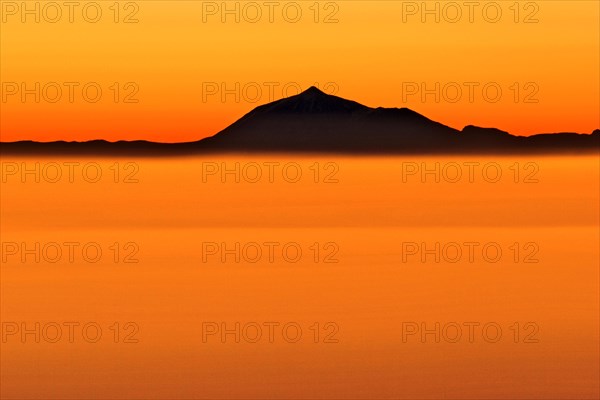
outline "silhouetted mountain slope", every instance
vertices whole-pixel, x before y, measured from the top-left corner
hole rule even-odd
[[[198,143],[213,150],[246,151],[277,151],[373,153],[437,153],[488,152],[551,151],[584,151],[598,149],[598,139],[588,135],[567,136],[562,134],[548,138],[535,137],[526,138],[513,136],[497,129],[468,126],[460,131],[431,120],[411,110],[404,108],[371,108],[352,101],[325,94],[314,86],[301,94],[260,106],[218,134]]]
[[[600,147],[600,129],[590,135],[570,133],[543,134],[526,137],[518,137],[497,129],[468,126],[460,131],[431,120],[411,110],[404,108],[371,108],[349,100],[326,94],[314,87],[297,95],[259,106],[213,137],[190,143],[162,144],[142,141],[109,143],[104,141],[97,141],[81,143],[71,142],[36,143],[30,142],[2,143],[0,153],[6,154],[24,153],[129,154],[150,155],[171,154],[194,154],[208,152],[319,152],[342,153],[525,153],[576,153],[597,152]]]
[[[201,142],[213,148],[222,148],[242,150],[303,151],[382,152],[392,149],[409,148],[417,149],[433,145],[439,148],[453,145],[457,140],[458,131],[433,121],[408,109],[400,109],[370,108],[355,102],[326,94],[313,87],[298,95],[271,103],[257,108],[238,121],[216,135]]]

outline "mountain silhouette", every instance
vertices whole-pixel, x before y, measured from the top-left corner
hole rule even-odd
[[[240,150],[299,151],[381,152],[409,149],[419,151],[433,146],[440,149],[455,146],[458,142],[458,131],[428,119],[417,113],[405,108],[398,109],[370,108],[361,104],[323,93],[314,86],[300,94],[258,107],[229,127],[202,143],[212,148],[222,148]]]
[[[525,137],[515,136],[495,128],[483,128],[469,125],[460,131],[429,119],[418,113],[406,108],[371,108],[353,101],[324,93],[314,86],[299,94],[259,106],[225,129],[213,136],[196,142],[168,144],[143,141],[113,143],[104,141],[78,142],[53,142],[49,143],[27,142],[1,143],[0,154],[27,153],[77,153],[157,155],[166,154],[192,154],[212,152],[309,152],[382,154],[475,153],[582,153],[597,152],[600,148],[600,129],[590,134],[564,133],[542,134]]]

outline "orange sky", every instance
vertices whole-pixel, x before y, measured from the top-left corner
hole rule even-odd
[[[231,14],[223,14],[222,2],[162,1],[119,2],[118,13],[113,1],[82,2],[71,10],[60,1],[60,10],[46,2],[1,1],[1,141],[36,140],[142,139],[173,142],[193,140],[214,134],[260,104],[292,94],[315,83],[328,92],[372,106],[407,107],[458,129],[468,124],[497,127],[518,134],[561,131],[589,132],[600,127],[599,72],[599,5],[597,1],[480,2],[471,10],[461,2],[426,2],[431,11],[438,7],[440,22],[435,22],[436,14],[423,15],[423,2],[381,1],[295,2],[277,2],[271,7],[263,2],[226,2]],[[422,98],[422,85],[433,93]],[[97,102],[93,102],[98,87],[103,92]],[[223,98],[222,84],[232,92]],[[503,92],[494,103],[498,87]]]

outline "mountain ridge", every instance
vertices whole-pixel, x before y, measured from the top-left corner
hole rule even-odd
[[[461,131],[433,120],[408,108],[372,108],[354,101],[327,94],[313,86],[302,93],[258,106],[224,129],[212,136],[196,141],[181,143],[160,143],[143,140],[110,142],[102,140],[79,142],[56,141],[52,142],[21,141],[15,142],[0,142],[0,154],[131,154],[146,155],[192,154],[218,152],[257,153],[264,152],[337,153],[369,154],[373,153],[414,154],[446,153],[450,154],[469,153],[582,153],[597,152],[600,148],[600,128],[589,134],[567,132],[538,134],[529,136],[516,136],[497,128],[466,125]]]

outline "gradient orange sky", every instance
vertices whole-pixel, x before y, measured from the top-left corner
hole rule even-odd
[[[469,9],[459,1],[462,15],[458,23],[450,21],[458,11],[446,2],[427,1],[428,8],[439,7],[440,23],[432,13],[421,22],[423,2],[392,1],[276,2],[270,23],[269,7],[263,2],[226,2],[231,11],[239,6],[239,24],[234,13],[222,16],[222,2],[160,1],[118,2],[119,16],[115,16],[115,1],[96,1],[103,13],[95,24],[83,18],[94,19],[96,10],[85,1],[74,9],[71,23],[68,8],[63,5],[61,18],[46,2],[26,1],[28,9],[40,8],[40,23],[35,23],[35,14],[23,14],[22,1],[1,1],[0,69],[2,85],[0,119],[1,141],[40,140],[141,139],[170,142],[194,140],[215,134],[261,103],[290,95],[315,84],[326,91],[370,106],[407,107],[457,129],[469,124],[497,127],[521,135],[543,132],[572,131],[587,133],[600,127],[600,84],[599,1],[477,2],[470,21]],[[102,89],[102,95],[96,103],[84,100],[82,88],[91,81]],[[434,95],[408,94],[406,89],[422,85],[434,90],[437,82],[440,86],[438,103]],[[487,101],[481,89],[487,85],[490,97],[498,86],[503,91],[497,102]],[[239,102],[232,93],[222,99],[220,85],[234,90],[239,83]],[[39,104],[34,93],[21,98],[23,85],[34,91],[39,82]],[[263,15],[257,23],[249,21],[256,16],[256,3]],[[499,5],[502,14],[498,22],[491,22],[497,14],[494,4]],[[126,95],[136,91],[134,103],[124,102]],[[74,82],[73,100],[65,83]],[[296,3],[303,14],[295,24]],[[476,85],[471,100],[467,81]],[[131,13],[138,22],[123,23]],[[457,98],[456,87],[462,87],[463,95]],[[56,98],[56,87],[62,87],[62,95]],[[219,88],[216,94],[207,93],[208,88]],[[88,94],[94,96],[92,85]]]

